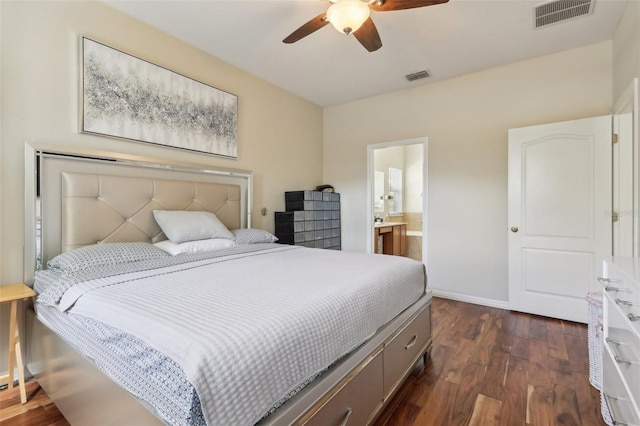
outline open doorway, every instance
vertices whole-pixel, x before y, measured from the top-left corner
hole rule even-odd
[[[367,198],[368,203],[367,218],[369,229],[367,240],[368,253],[400,254],[427,264],[428,254],[428,207],[427,185],[428,179],[428,137],[367,145],[367,164],[368,172],[367,185],[368,189]],[[401,228],[403,240],[382,233],[391,232]],[[403,250],[398,249],[398,244],[402,244]],[[394,247],[390,248],[391,243]]]

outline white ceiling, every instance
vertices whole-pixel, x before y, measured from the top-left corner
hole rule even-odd
[[[282,44],[282,39],[306,22],[326,10],[329,4],[327,0],[211,0],[207,1],[105,0],[107,4],[174,36],[246,71],[320,106],[329,106],[412,87],[538,56],[612,39],[627,2],[636,0],[595,0],[594,13],[538,29],[533,28],[533,7],[546,1],[514,0],[451,0],[445,4],[401,11],[372,12],[372,17],[382,40],[383,48],[369,54],[354,37],[340,34],[330,24],[294,44]],[[403,76],[426,69],[432,74],[431,78],[409,82]]]

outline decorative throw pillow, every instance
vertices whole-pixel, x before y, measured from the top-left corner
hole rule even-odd
[[[153,213],[156,221],[169,240],[174,243],[181,243],[191,241],[217,238],[221,238],[233,240],[234,236],[216,216],[215,214],[203,211],[178,211],[154,210]]]

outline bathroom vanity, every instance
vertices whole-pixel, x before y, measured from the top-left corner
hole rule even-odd
[[[391,255],[405,256],[407,253],[407,224],[403,222],[383,222],[374,224],[374,253],[379,253]]]

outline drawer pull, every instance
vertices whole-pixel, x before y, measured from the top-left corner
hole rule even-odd
[[[636,315],[632,314],[634,313],[629,313],[627,316],[629,320],[634,322],[640,320],[640,316]]]
[[[622,281],[619,279],[614,279],[602,277],[598,277],[597,280],[598,282],[603,283],[618,283]]]
[[[609,413],[612,418],[612,420],[611,418],[613,424],[619,424],[617,418],[616,411],[614,410],[614,406],[613,401],[616,400],[623,399],[618,397],[602,392],[602,396],[603,395],[609,409]]]
[[[625,421],[619,420],[616,414],[617,409],[614,410],[613,401],[625,401],[630,402],[626,399],[621,397],[613,396],[603,392],[602,393],[609,409],[609,412],[611,416],[612,424],[618,426],[616,425],[623,426],[633,426],[633,424]]]
[[[341,424],[340,422],[340,426],[346,426],[353,411],[352,408],[348,408],[346,412],[343,420]]]
[[[639,304],[633,303],[633,302],[617,298],[615,299],[615,303],[619,305],[620,306],[624,306],[629,307],[636,306]]]
[[[600,277],[596,280],[604,285],[604,290],[607,292],[630,292],[629,290],[624,288],[612,286],[606,284],[615,283],[620,283],[623,281],[620,279],[613,279]]]
[[[640,364],[640,361],[636,360],[631,360],[624,358],[618,353],[617,348],[624,345],[629,345],[629,343],[624,342],[607,338],[606,340],[610,345],[611,349],[614,354],[614,360],[619,364],[625,363],[629,365],[636,364]]]
[[[405,350],[407,350],[414,346],[417,340],[417,335],[414,335],[411,339],[405,346]]]
[[[608,292],[622,292],[629,293],[631,292],[627,289],[619,287],[608,286],[604,286],[604,290]]]

